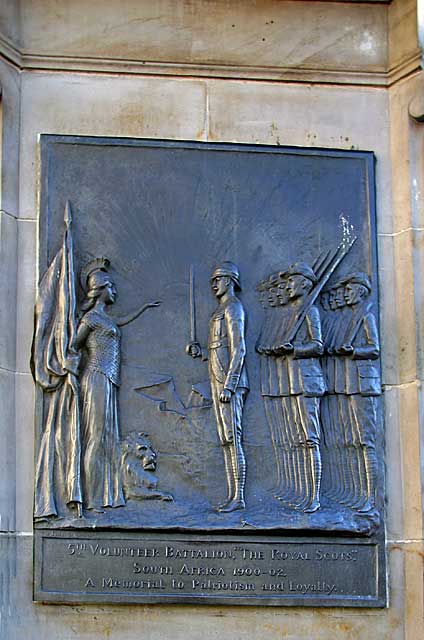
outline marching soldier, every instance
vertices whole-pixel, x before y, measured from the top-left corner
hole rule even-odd
[[[323,354],[320,317],[317,307],[312,305],[307,311],[303,321],[297,330],[292,343],[290,339],[306,302],[308,294],[317,281],[316,275],[308,265],[300,262],[293,265],[288,269],[286,290],[288,294],[290,314],[280,346],[275,351],[277,356],[285,357],[286,377],[286,384],[282,395],[289,397],[290,413],[291,428],[295,441],[295,445],[302,454],[304,464],[299,465],[301,495],[298,504],[292,505],[303,509],[307,513],[316,512],[320,507],[320,490],[322,467],[321,463],[320,442],[321,434],[319,414],[320,398],[325,393],[325,382],[318,358]],[[311,482],[307,481],[310,476]]]
[[[375,508],[375,494],[378,465],[375,446],[377,425],[377,399],[381,392],[381,386],[378,362],[380,351],[376,320],[365,300],[371,292],[371,284],[367,274],[357,272],[345,277],[345,301],[352,311],[350,320],[347,325],[342,341],[336,348],[336,353],[341,357],[336,364],[335,392],[347,394],[347,414],[355,445],[360,447],[362,453],[365,476],[363,495],[354,507],[361,513],[367,513]]]
[[[323,328],[323,336],[325,351],[325,356],[322,361],[327,387],[327,393],[321,405],[321,417],[325,443],[329,454],[328,460],[329,464],[326,466],[327,480],[331,478],[330,485],[326,487],[326,495],[331,499],[341,502],[348,489],[352,484],[351,464],[347,460],[345,412],[346,398],[344,394],[335,391],[335,375],[337,355],[334,350],[344,333],[346,322],[346,303],[344,298],[345,284],[344,279],[332,284],[329,293],[328,303],[331,310],[331,317]]]
[[[334,357],[331,350],[335,328],[335,305],[334,294],[330,295],[330,288],[321,293],[321,307],[323,311],[321,318],[322,336],[324,347],[324,355],[321,360],[322,368],[326,383],[326,393],[321,400],[320,414],[321,418],[323,445],[321,453],[323,458],[323,491],[329,497],[333,497],[339,485],[338,464],[338,458],[336,452],[336,432],[338,421],[338,399],[334,392]]]
[[[284,377],[285,372],[283,359],[275,356],[272,351],[279,342],[280,337],[284,332],[284,328],[287,316],[287,308],[288,296],[286,290],[286,273],[282,271],[270,276],[268,280],[258,285],[261,292],[266,286],[269,293],[266,297],[267,303],[265,318],[256,347],[257,352],[261,355],[260,368],[260,390],[264,405],[266,419],[269,428],[276,461],[277,480],[274,490],[274,496],[284,501],[295,483],[291,481],[293,477],[291,460],[290,435],[287,431],[289,424],[286,416],[284,392],[284,385],[281,393],[281,381]]]
[[[219,440],[223,450],[228,489],[227,500],[217,508],[221,512],[231,512],[245,507],[244,493],[246,473],[246,464],[242,444],[242,416],[244,404],[249,388],[245,364],[245,312],[242,304],[234,292],[241,290],[239,270],[233,262],[225,261],[214,270],[211,279],[212,289],[219,303],[210,320],[208,341],[209,371],[214,411]],[[191,342],[186,349],[193,358],[203,355],[199,342]]]

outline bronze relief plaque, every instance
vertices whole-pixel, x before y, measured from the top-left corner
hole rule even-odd
[[[36,302],[32,368],[37,387],[37,460],[35,484],[35,600],[51,602],[185,602],[231,604],[385,606],[384,481],[373,154],[366,152],[147,140],[42,136],[38,298]]]

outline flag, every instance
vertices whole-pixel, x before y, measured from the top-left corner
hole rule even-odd
[[[76,331],[76,308],[75,279],[72,238],[72,219],[70,203],[66,202],[64,218],[65,228],[62,245],[41,281],[35,307],[35,329],[32,349],[31,368],[35,382],[44,392],[42,431],[36,466],[34,514],[36,518],[68,514],[66,507],[82,503],[80,413],[77,376],[79,361],[79,355],[75,347]]]

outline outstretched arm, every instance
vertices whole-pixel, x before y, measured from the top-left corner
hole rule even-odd
[[[145,311],[150,308],[158,307],[162,301],[154,301],[156,302],[147,303],[137,310],[117,320],[116,322],[119,327],[125,326],[135,320]]]

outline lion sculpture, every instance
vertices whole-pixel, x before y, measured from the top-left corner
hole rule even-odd
[[[126,436],[122,443],[122,449],[121,464],[123,479],[124,491],[126,499],[134,499],[138,500],[153,499],[168,501],[172,501],[174,497],[170,494],[161,492],[157,488],[158,481],[154,474],[157,464],[157,455],[153,449],[148,437],[145,433],[133,431]]]

